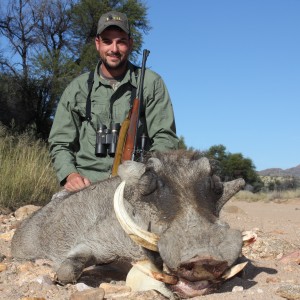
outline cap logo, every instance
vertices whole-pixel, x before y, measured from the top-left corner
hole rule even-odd
[[[121,17],[117,16],[115,16],[109,15],[106,19],[107,22],[113,20],[118,21],[122,21]]]

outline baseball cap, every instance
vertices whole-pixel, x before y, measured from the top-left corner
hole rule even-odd
[[[130,34],[130,28],[128,20],[126,15],[120,12],[115,11],[111,11],[102,15],[99,20],[97,30],[97,34],[101,34],[107,27],[112,26],[116,26],[118,27],[128,34]]]

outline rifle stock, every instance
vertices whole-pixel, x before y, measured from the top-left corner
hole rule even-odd
[[[129,115],[123,122],[120,130],[117,145],[115,155],[112,168],[112,176],[116,176],[117,174],[118,167],[120,164],[122,160],[122,156],[124,144],[126,139],[127,132],[130,124],[130,120]]]
[[[142,98],[143,92],[143,83],[144,79],[145,71],[146,60],[150,52],[149,50],[145,49],[143,51],[143,57],[139,84],[139,88],[138,97],[134,99],[131,109],[128,116],[122,124],[118,140],[117,147],[113,164],[112,169],[112,176],[116,176],[118,167],[123,161],[128,160],[134,160],[135,151],[136,151],[137,138],[137,134],[139,122],[140,110],[140,103]]]
[[[140,100],[136,97],[133,102],[132,110],[130,120],[130,124],[127,132],[127,136],[123,151],[122,160],[122,161],[129,160],[133,160],[134,158],[135,145],[136,141],[137,129],[137,125],[139,118],[139,112]]]

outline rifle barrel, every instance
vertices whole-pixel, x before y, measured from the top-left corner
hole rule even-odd
[[[148,57],[150,53],[150,51],[146,49],[144,49],[143,52],[142,64],[141,69],[141,73],[138,90],[138,101],[139,99],[138,106],[138,115],[136,121],[135,128],[136,132],[135,133],[134,140],[133,151],[131,156],[131,160],[135,160],[134,159],[137,143],[137,131],[139,124],[140,115],[142,98],[143,98],[143,91],[144,79],[146,67],[146,62]]]

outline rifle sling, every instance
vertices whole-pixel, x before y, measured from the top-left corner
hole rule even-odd
[[[86,104],[86,119],[89,123],[90,122],[92,118],[91,115],[91,97],[92,89],[94,82],[94,71],[92,71],[89,73],[88,82],[87,80],[88,86],[88,94]]]

